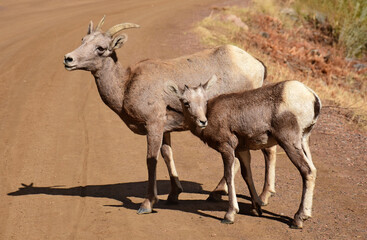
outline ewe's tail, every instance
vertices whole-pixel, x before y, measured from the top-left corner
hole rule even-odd
[[[264,69],[264,72],[263,85],[266,84],[270,83],[267,81],[265,81],[267,77],[267,68],[265,64],[260,60],[257,58],[256,59],[263,65]]]

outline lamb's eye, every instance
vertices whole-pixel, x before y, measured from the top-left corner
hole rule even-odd
[[[103,47],[99,46],[97,47],[97,51],[102,52],[106,51],[105,50]]]
[[[188,108],[190,108],[190,106],[189,102],[184,102],[184,106]]]

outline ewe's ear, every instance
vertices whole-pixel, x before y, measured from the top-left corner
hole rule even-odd
[[[169,95],[173,95],[179,98],[181,98],[182,94],[177,85],[173,82],[169,82],[171,81],[167,82],[166,81],[164,91]]]
[[[214,74],[202,87],[205,89],[203,90],[207,90],[211,88],[217,81],[217,76]]]
[[[91,20],[88,27],[88,31],[87,34],[91,34],[93,31],[93,23]]]
[[[126,42],[128,38],[126,34],[121,34],[123,35],[119,35],[114,38],[111,44],[110,48],[111,50],[115,50],[119,48]]]

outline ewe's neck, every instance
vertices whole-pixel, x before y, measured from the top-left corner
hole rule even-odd
[[[117,60],[115,53],[113,56],[105,59],[100,69],[91,73],[94,75],[98,90],[101,97],[104,103],[111,109],[118,114],[121,112],[123,105],[124,90],[124,86],[126,75],[125,73],[126,71]]]

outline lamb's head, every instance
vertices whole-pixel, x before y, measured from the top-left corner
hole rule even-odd
[[[105,32],[102,31],[101,28],[104,22],[105,17],[104,16],[95,29],[93,27],[93,23],[92,21],[89,23],[87,35],[82,39],[82,44],[78,48],[64,56],[64,65],[67,70],[79,70],[95,71],[99,69],[102,65],[105,58],[109,57],[113,54],[115,54],[115,50],[121,47],[127,40],[127,34],[115,35],[119,32],[125,29],[132,28],[136,28],[140,26],[130,23],[124,23],[116,25]]]
[[[213,75],[205,84],[201,84],[196,87],[190,87],[185,85],[183,89],[179,88],[176,84],[172,83],[167,83],[166,88],[170,94],[171,92],[178,97],[182,105],[183,112],[186,120],[194,124],[200,128],[204,128],[207,126],[208,122],[206,117],[208,96],[207,92],[210,88],[216,81],[217,79],[216,75]]]

